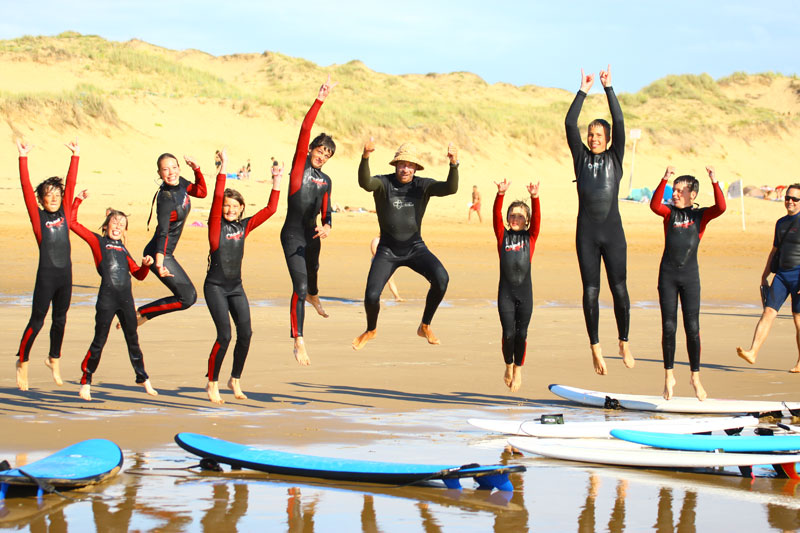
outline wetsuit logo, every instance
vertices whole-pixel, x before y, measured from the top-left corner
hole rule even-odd
[[[675,228],[688,228],[694,225],[695,221],[690,219],[689,220],[679,221],[678,220],[674,221],[673,226]]]
[[[588,168],[592,173],[595,178],[600,171],[604,164],[604,159],[600,157],[595,157],[593,161],[588,162]]]
[[[181,207],[184,208],[185,208],[189,205],[190,201],[190,199],[188,195],[184,195],[184,197],[183,202]]]
[[[312,177],[308,177],[308,182],[313,184],[317,186],[317,188],[322,188],[322,187],[326,186],[326,184],[325,180],[318,178]]]
[[[226,240],[235,240],[237,241],[242,239],[243,235],[242,231],[237,231],[236,233],[228,234],[226,234]]]
[[[505,246],[505,252],[516,252],[521,251],[525,249],[525,241],[514,241],[508,242]]]
[[[123,252],[125,251],[124,247],[120,246],[109,243],[104,246],[108,250]]]
[[[48,229],[57,229],[62,227],[64,223],[64,217],[59,217],[58,219],[51,221],[47,221],[44,226]]]
[[[404,207],[414,207],[414,203],[412,202],[405,202],[401,200],[398,199],[391,203],[397,210],[401,209]]]

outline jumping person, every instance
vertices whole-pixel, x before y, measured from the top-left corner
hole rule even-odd
[[[607,120],[597,119],[588,124],[587,147],[582,142],[577,122],[584,101],[594,81],[594,74],[585,74],[581,69],[581,86],[566,115],[565,123],[567,140],[572,156],[579,200],[576,235],[576,247],[583,288],[583,311],[591,348],[595,373],[602,375],[608,374],[600,345],[598,329],[599,316],[600,264],[604,262],[613,301],[619,341],[619,352],[626,367],[633,368],[635,361],[628,344],[630,305],[626,282],[626,263],[627,247],[618,206],[619,183],[623,175],[622,163],[625,145],[625,132],[622,112],[611,84],[610,64],[608,70],[600,72],[599,76],[607,97],[613,123],[613,131]],[[608,149],[609,137],[613,142]]]
[[[72,289],[72,270],[69,231],[70,212],[77,174],[80,152],[77,139],[65,145],[72,153],[65,185],[59,177],[51,177],[40,183],[34,191],[31,185],[28,169],[28,154],[34,146],[18,140],[20,182],[25,203],[39,249],[39,261],[33,294],[31,315],[23,333],[17,354],[16,371],[17,388],[24,391],[28,390],[28,360],[33,343],[43,325],[48,309],[52,306],[49,354],[44,363],[51,371],[53,380],[59,385],[63,385],[59,365],[67,314],[70,304]]]
[[[233,318],[236,328],[237,339],[235,344],[233,365],[228,385],[236,399],[247,399],[241,388],[240,379],[248,353],[252,334],[249,303],[242,286],[241,271],[245,240],[250,233],[273,215],[277,209],[283,166],[272,166],[273,185],[268,204],[251,217],[242,219],[245,207],[244,199],[238,191],[225,188],[227,155],[223,149],[220,155],[221,166],[218,171],[208,226],[208,236],[210,248],[209,265],[204,285],[204,296],[216,328],[217,336],[208,359],[207,375],[208,379],[207,390],[209,401],[222,405],[218,382],[220,369],[231,339],[231,328],[229,315]]]
[[[506,218],[509,228],[504,227],[502,209],[504,196],[511,183],[504,180],[496,184],[498,189],[493,208],[493,228],[497,242],[500,264],[500,277],[497,302],[502,329],[502,353],[506,366],[504,382],[512,392],[518,392],[522,383],[522,369],[525,359],[527,343],[527,333],[533,309],[531,262],[540,228],[539,184],[530,183],[527,187],[531,200],[531,208],[523,201],[514,201],[509,205]]]
[[[336,146],[331,136],[321,132],[309,145],[311,130],[320,108],[336,83],[332,84],[328,75],[328,80],[320,87],[317,98],[306,115],[302,124],[291,169],[287,213],[280,237],[293,287],[290,308],[290,334],[294,341],[294,356],[299,364],[305,366],[311,363],[305,347],[303,335],[305,301],[308,300],[321,317],[328,317],[321,304],[318,293],[318,275],[321,246],[320,240],[327,237],[331,229],[332,218],[331,203],[331,178],[320,169],[335,154]],[[322,221],[316,222],[318,214]]]
[[[447,155],[450,165],[447,181],[440,181],[415,176],[415,172],[424,168],[414,146],[407,143],[400,146],[390,164],[396,167],[395,173],[370,177],[369,158],[375,147],[372,139],[365,144],[358,172],[359,185],[365,190],[373,193],[380,229],[380,240],[368,276],[364,301],[367,318],[367,327],[364,333],[354,339],[352,345],[355,350],[359,349],[376,336],[377,321],[380,308],[380,296],[387,281],[398,267],[406,266],[425,277],[431,285],[427,295],[425,309],[417,333],[431,344],[441,343],[430,328],[430,324],[447,288],[449,276],[442,264],[426,246],[421,236],[421,224],[430,197],[456,194],[458,187],[458,167],[457,148],[451,144],[448,148]]]
[[[768,335],[779,310],[789,295],[791,295],[793,321],[796,329],[796,340],[799,353],[797,363],[788,371],[792,373],[800,373],[800,183],[794,183],[786,189],[784,201],[787,214],[776,222],[772,248],[768,256],[761,278],[761,286],[767,286],[770,272],[775,273],[771,283],[762,314],[756,327],[750,349],[745,351],[742,347],[737,347],[737,354],[750,364],[754,364],[761,348]],[[774,269],[772,267],[775,254],[779,254]]]
[[[154,257],[154,262],[149,268],[174,295],[169,296],[139,307],[138,312],[139,326],[148,320],[167,313],[186,309],[195,303],[197,297],[195,288],[190,279],[173,255],[191,207],[190,196],[205,198],[207,194],[206,183],[198,165],[192,158],[185,155],[184,159],[194,173],[195,182],[192,183],[180,176],[180,167],[177,159],[173,154],[163,153],[157,160],[158,175],[163,181],[154,200],[156,204],[157,227],[152,238],[145,248],[142,255]]]
[[[96,269],[102,278],[96,302],[95,335],[81,365],[82,375],[79,395],[84,400],[91,401],[91,385],[93,376],[97,369],[114,316],[118,318],[127,344],[130,361],[136,376],[136,383],[143,386],[147,394],[155,397],[158,393],[151,385],[145,369],[143,357],[138,340],[138,321],[131,289],[130,273],[139,280],[146,278],[150,266],[155,262],[151,255],[144,256],[141,266],[137,265],[125,246],[128,221],[126,213],[112,209],[107,210],[106,218],[102,226],[102,235],[91,232],[77,221],[78,209],[84,199],[88,198],[88,191],[84,190],[76,196],[72,206],[70,228],[90,245]]]
[[[662,351],[665,373],[663,397],[668,400],[672,398],[676,381],[674,375],[675,341],[677,325],[677,306],[680,299],[691,372],[691,383],[699,400],[705,400],[707,394],[700,381],[700,359],[701,349],[699,325],[700,297],[700,282],[697,258],[698,247],[708,222],[724,213],[726,206],[724,195],[716,179],[713,166],[705,167],[714,189],[715,206],[707,208],[695,208],[694,204],[699,188],[699,182],[694,176],[684,175],[678,177],[673,181],[672,206],[663,204],[661,200],[668,181],[675,173],[675,168],[669,165],[653,195],[650,204],[651,211],[664,218],[665,245],[659,269],[658,290],[662,321]]]

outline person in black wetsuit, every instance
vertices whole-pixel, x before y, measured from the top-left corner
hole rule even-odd
[[[156,205],[157,227],[151,240],[145,247],[143,255],[154,257],[154,262],[149,268],[174,295],[141,306],[138,310],[138,321],[140,325],[151,319],[164,314],[186,309],[195,303],[197,297],[194,285],[173,254],[182,233],[185,221],[191,209],[190,196],[205,198],[207,194],[205,180],[195,160],[185,155],[184,159],[194,172],[195,182],[192,183],[180,176],[180,169],[177,157],[165,152],[157,160],[158,175],[163,181],[156,195]]]
[[[600,262],[604,262],[613,301],[619,341],[619,352],[626,367],[633,368],[635,361],[628,345],[630,306],[626,283],[626,264],[627,246],[618,207],[619,184],[623,174],[622,164],[625,145],[625,133],[622,112],[611,84],[610,64],[608,70],[600,72],[600,79],[606,94],[613,122],[613,129],[604,119],[596,119],[589,124],[587,138],[588,149],[582,142],[577,121],[584,101],[594,81],[594,74],[585,74],[581,69],[581,86],[565,118],[566,137],[572,156],[579,200],[576,235],[576,247],[583,288],[583,310],[596,373],[602,375],[608,374],[600,345],[598,328],[600,277]],[[609,136],[613,144],[608,148]]]
[[[16,380],[18,388],[24,391],[28,390],[28,361],[33,342],[43,326],[44,319],[52,302],[52,307],[49,354],[44,364],[50,368],[55,384],[63,385],[59,364],[67,314],[70,304],[72,289],[71,251],[69,237],[69,217],[77,174],[80,151],[77,140],[66,144],[72,153],[65,186],[60,177],[52,177],[39,184],[34,192],[29,178],[27,154],[34,146],[17,140],[20,180],[24,200],[39,249],[39,261],[33,294],[31,315],[23,333],[16,357]]]
[[[227,153],[223,150],[219,152],[221,165],[218,171],[208,225],[208,236],[210,248],[209,264],[204,286],[204,296],[216,328],[217,336],[209,356],[207,370],[208,383],[207,388],[208,397],[213,403],[222,404],[218,383],[221,366],[231,339],[230,315],[235,322],[237,337],[231,374],[228,384],[236,399],[247,399],[241,388],[240,379],[248,353],[252,334],[249,303],[242,286],[241,273],[245,239],[250,233],[273,215],[277,209],[283,167],[272,166],[273,185],[268,204],[251,217],[241,219],[245,206],[244,199],[238,191],[226,188]]]
[[[290,308],[290,334],[294,341],[294,355],[299,364],[305,366],[311,364],[305,347],[303,335],[305,300],[309,301],[321,317],[328,317],[321,304],[318,293],[318,275],[321,240],[327,237],[331,229],[332,220],[331,197],[331,178],[320,169],[334,155],[336,147],[332,137],[324,133],[319,134],[309,145],[310,133],[318,111],[336,83],[331,83],[329,75],[328,80],[321,86],[317,97],[302,123],[290,174],[287,212],[280,238],[293,286]],[[318,214],[322,220],[317,222]]]
[[[708,208],[694,208],[694,202],[699,190],[698,179],[689,175],[680,176],[673,181],[672,205],[663,204],[662,199],[667,182],[675,173],[674,167],[668,166],[664,175],[652,196],[650,204],[651,211],[664,218],[665,245],[659,269],[658,290],[662,321],[662,352],[665,370],[664,399],[671,400],[676,382],[673,369],[674,363],[678,297],[680,298],[690,364],[691,376],[690,382],[698,399],[703,400],[708,396],[700,381],[700,358],[701,350],[699,324],[700,298],[700,283],[697,256],[699,244],[708,222],[721,215],[726,209],[725,197],[716,179],[713,167],[706,167],[714,191],[715,205]]]
[[[503,224],[502,205],[505,194],[511,184],[505,180],[496,184],[498,189],[493,208],[493,227],[496,239],[500,262],[500,277],[497,302],[502,329],[502,352],[506,366],[504,381],[512,392],[518,392],[522,383],[522,367],[525,361],[528,328],[533,310],[533,302],[531,272],[531,263],[540,226],[539,184],[530,183],[527,187],[531,200],[532,210],[524,201],[514,201],[509,205],[507,213],[508,229]]]
[[[432,284],[427,294],[425,309],[417,333],[431,344],[441,343],[430,329],[430,324],[447,288],[449,277],[441,262],[428,249],[421,237],[421,224],[430,197],[456,194],[458,187],[458,169],[457,148],[451,144],[447,152],[450,168],[446,182],[415,176],[415,171],[424,169],[415,148],[409,144],[401,145],[390,164],[396,167],[395,173],[370,177],[369,158],[375,147],[372,139],[365,144],[358,172],[359,185],[365,190],[373,193],[380,229],[380,241],[368,275],[364,301],[367,318],[367,330],[353,340],[352,347],[357,350],[376,336],[377,320],[380,308],[380,296],[387,281],[398,267],[406,266],[425,277]]]
[[[151,385],[145,369],[143,357],[138,340],[138,321],[131,289],[130,274],[142,281],[146,276],[155,259],[148,255],[143,258],[141,266],[137,265],[125,246],[127,225],[127,215],[119,211],[109,209],[102,227],[102,235],[91,232],[77,221],[78,210],[82,201],[88,197],[88,191],[84,190],[76,196],[72,207],[70,228],[90,245],[97,270],[101,277],[101,282],[96,302],[95,335],[81,365],[82,375],[79,395],[83,400],[91,401],[91,388],[92,378],[98,367],[103,349],[106,343],[112,321],[115,316],[119,319],[128,349],[129,357],[136,376],[136,383],[143,386],[147,394],[155,397],[158,393]]]
[[[755,330],[750,349],[745,351],[742,347],[737,347],[737,355],[751,364],[755,363],[758,353],[767,337],[780,308],[790,294],[791,295],[792,313],[797,335],[798,359],[796,363],[788,372],[800,374],[800,183],[794,183],[786,189],[784,200],[787,214],[776,222],[772,248],[768,256],[761,278],[762,287],[768,285],[768,276],[772,271],[773,257],[778,254],[777,270],[770,284],[763,311]]]

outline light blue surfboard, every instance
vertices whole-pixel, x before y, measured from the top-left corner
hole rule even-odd
[[[654,447],[665,449],[695,451],[710,451],[721,450],[727,452],[771,452],[794,451],[800,450],[800,435],[743,436],[737,435],[683,435],[642,431],[621,429],[615,429],[610,432],[613,437],[627,441]]]

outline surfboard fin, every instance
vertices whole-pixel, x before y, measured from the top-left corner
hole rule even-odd
[[[501,491],[513,491],[514,487],[510,481],[508,474],[494,474],[496,475],[479,476],[474,478],[479,485],[479,489],[490,490],[495,488]]]

